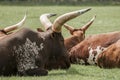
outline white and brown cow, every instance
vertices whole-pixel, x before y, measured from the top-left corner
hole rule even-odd
[[[97,65],[102,68],[120,68],[120,38],[117,42],[111,45],[105,50],[100,54],[98,56],[97,61]]]
[[[0,29],[0,39],[1,39],[8,35],[9,34],[13,33],[11,32],[13,31],[21,27],[22,27],[25,22],[26,18],[26,13],[24,17],[18,24],[17,22],[17,24],[6,27],[4,29]]]
[[[98,55],[104,51],[107,47],[114,43],[118,40],[120,39],[120,32],[118,31],[114,32],[112,32],[101,34],[94,35],[90,36],[85,39],[80,43],[73,47],[69,53],[70,57],[70,59],[71,63],[75,63],[86,64],[86,65],[91,64],[93,65],[97,63],[96,62]]]
[[[57,64],[56,68],[68,69],[70,66],[70,64],[68,54],[64,44],[64,39],[61,33],[61,29],[63,24],[69,20],[74,18],[80,15],[89,10],[90,10],[90,8],[86,8],[88,9],[78,10],[73,12],[67,13],[57,18],[53,23],[52,27],[48,29],[44,32],[38,32],[28,29],[24,28],[12,34],[8,35],[8,37],[3,38],[0,42],[0,75],[7,75],[5,76],[12,75],[17,75],[15,74],[23,75],[27,75],[31,76],[36,75],[47,75],[48,73],[47,69],[45,69],[45,66],[49,67],[47,68],[52,68]],[[58,64],[61,63],[63,64]]]

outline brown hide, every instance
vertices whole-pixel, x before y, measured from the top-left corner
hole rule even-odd
[[[116,68],[114,67],[120,68],[120,40],[118,40],[118,41],[110,46],[98,56],[97,61],[97,65],[102,68]]]
[[[8,37],[3,38],[0,42],[0,75],[7,75],[5,76],[17,74],[22,75],[30,75],[28,76],[37,75],[47,75],[47,70],[44,69],[45,64],[50,61],[52,63],[57,63],[59,64],[58,60],[62,60],[60,61],[64,64],[62,65],[57,65],[61,68],[66,69],[70,67],[70,63],[68,57],[66,49],[65,49],[63,36],[59,33],[53,32],[51,29],[47,31],[43,32],[38,32],[40,33],[27,29],[24,28],[19,31],[12,34],[8,35]]]
[[[106,48],[117,41],[118,40],[120,39],[120,32],[109,32],[111,33],[99,34],[97,35],[93,35],[87,38],[80,43],[73,47],[69,53],[70,57],[71,64],[72,63],[74,63],[87,64],[85,65],[90,64],[96,64],[95,59],[97,58],[95,57],[98,53],[99,52],[95,51],[99,49],[101,52]],[[94,56],[91,60],[92,63],[89,62],[88,59],[90,57],[89,52],[90,54],[90,50],[94,50],[92,53]]]

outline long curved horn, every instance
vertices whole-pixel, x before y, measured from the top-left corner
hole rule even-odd
[[[67,13],[63,15],[62,15],[55,20],[52,27],[52,30],[59,33],[60,31],[61,33],[61,28],[63,24],[69,20],[74,18],[92,9],[90,8],[86,8],[88,9],[84,9],[71,12]]]
[[[94,21],[96,17],[95,15],[90,21],[81,28],[83,31],[86,31],[88,28]]]
[[[72,31],[75,29],[71,26],[67,24],[64,24],[64,26],[67,30]]]
[[[52,27],[52,23],[51,22],[48,18],[53,17],[51,16],[56,16],[56,14],[50,13],[46,14],[44,14],[39,17],[41,18],[39,18],[41,23],[45,28],[46,31],[49,27]]]
[[[26,17],[26,13],[24,17],[19,23],[18,23],[14,25],[10,26],[7,27],[3,29],[6,33],[17,29],[22,26],[23,26],[24,22],[25,24]]]

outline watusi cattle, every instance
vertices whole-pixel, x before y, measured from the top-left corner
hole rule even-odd
[[[114,43],[118,40],[120,39],[120,32],[118,31],[114,31],[116,32],[112,32],[106,33],[98,34],[90,36],[85,39],[80,43],[73,47],[72,48],[70,52],[69,51],[70,62],[73,63],[81,64],[90,65],[88,64],[92,65],[95,65],[97,62],[96,61],[99,54],[103,52],[103,51],[107,49],[107,47]]]
[[[64,42],[65,46],[66,47],[68,52],[70,51],[72,47],[76,45],[85,39],[85,33],[86,31],[94,21],[95,17],[95,15],[88,23],[83,26],[81,27],[83,28],[76,29],[71,26],[70,26],[66,24],[64,24],[64,26],[68,31],[69,29],[69,31],[71,35],[68,39],[67,37]]]
[[[14,25],[9,26],[3,29],[0,29],[0,39],[1,39],[8,35],[9,34],[13,33],[11,32],[13,31],[21,27],[22,27],[26,20],[26,13],[24,17],[19,23],[18,23]]]
[[[98,56],[97,61],[97,65],[102,68],[120,68],[120,38],[117,42],[111,45],[105,50],[100,54]]]
[[[38,76],[43,75],[47,75],[48,73],[47,69],[46,69],[43,67],[47,64],[49,65],[48,68],[52,68],[53,64],[58,64],[57,68],[68,69],[70,66],[69,58],[64,43],[64,39],[61,33],[61,29],[63,24],[69,20],[74,18],[85,12],[89,10],[91,8],[86,8],[88,9],[79,10],[62,15],[56,19],[53,23],[52,27],[47,30],[48,31],[42,32],[38,32],[25,28],[22,29],[12,34],[8,35],[8,37],[3,38],[0,42],[0,75],[10,76],[11,75],[17,75],[15,74],[21,75],[26,75],[31,76],[35,75]],[[59,66],[59,62],[62,63],[60,62],[64,63],[62,65],[60,64]]]

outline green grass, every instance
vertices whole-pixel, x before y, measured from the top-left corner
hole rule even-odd
[[[51,18],[51,21],[55,21],[53,20],[60,15],[65,13],[68,12],[84,8],[91,7],[92,9],[92,10],[85,14],[72,20],[68,22],[66,22],[70,25],[76,27],[74,28],[78,28],[83,25],[92,18],[93,14],[97,16],[95,21],[89,29],[87,30],[86,35],[96,34],[109,32],[114,31],[120,31],[120,7],[118,6],[104,6],[100,7],[90,6],[53,6],[6,6],[2,5],[1,7],[0,5],[0,28],[4,28],[5,27],[16,23],[21,20],[26,11],[28,11],[28,16],[25,25],[26,26],[32,29],[37,29],[35,28],[40,27],[44,29],[41,25],[39,21],[39,16],[44,13],[55,13],[59,14],[55,17]],[[17,77],[19,76],[5,77],[1,76],[0,79],[1,80],[89,80],[120,80],[120,70],[118,69],[100,69],[99,67],[93,66],[74,65],[73,65],[72,64],[71,68],[65,71],[63,70],[57,70],[49,71],[49,72],[48,76],[34,77]],[[70,35],[67,30],[63,28],[62,32],[63,32],[64,37],[68,37]]]

